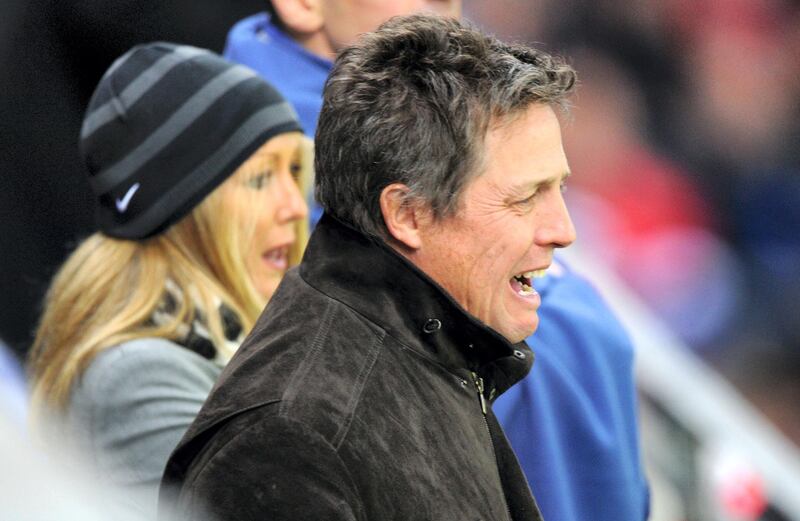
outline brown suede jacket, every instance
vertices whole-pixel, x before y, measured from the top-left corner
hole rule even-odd
[[[195,519],[208,512],[216,520],[354,520],[517,521],[542,519],[529,487],[491,409],[491,400],[529,373],[534,355],[524,343],[514,345],[464,311],[441,287],[382,242],[368,238],[326,215],[317,226],[300,269],[290,270],[255,327],[221,377],[195,421],[169,460],[162,484],[162,509]]]

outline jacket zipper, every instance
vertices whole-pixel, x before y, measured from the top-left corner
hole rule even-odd
[[[503,497],[504,504],[508,520],[512,521],[512,518],[505,490],[497,461],[497,457],[494,445],[494,440],[491,433],[486,416],[487,414],[487,406],[486,399],[484,395],[485,388],[483,379],[474,372],[471,372],[472,378],[478,394],[484,425],[489,438],[492,455],[495,461],[495,466]]]
[[[473,372],[472,374],[475,385],[478,393],[482,414],[486,417],[487,411],[486,400],[484,394],[485,390],[484,383],[482,377],[477,376],[477,374]]]

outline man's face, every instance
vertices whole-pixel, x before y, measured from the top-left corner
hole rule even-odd
[[[461,0],[326,0],[321,3],[322,12],[325,23],[324,29],[332,49],[336,54],[344,47],[354,43],[360,34],[373,31],[382,23],[394,16],[408,15],[424,11],[433,12],[443,15],[458,18],[461,14]]]
[[[568,245],[575,240],[575,231],[564,202],[561,189],[569,168],[563,149],[559,122],[553,109],[545,105],[533,105],[522,114],[506,123],[490,128],[485,140],[485,170],[466,185],[457,214],[437,220],[425,217],[419,224],[421,244],[408,258],[447,290],[464,309],[514,343],[523,340],[537,329],[540,298],[534,288],[533,274],[547,268],[551,262],[554,248]]]

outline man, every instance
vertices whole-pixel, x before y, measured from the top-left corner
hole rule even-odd
[[[316,197],[327,214],[316,227],[299,270],[289,272],[254,329],[228,367],[166,467],[164,487],[177,487],[180,513],[194,515],[202,502],[217,519],[437,519],[542,519],[512,451],[492,411],[490,400],[527,375],[533,356],[524,341],[538,326],[539,297],[531,279],[550,265],[554,249],[571,244],[575,233],[560,190],[570,170],[562,146],[557,109],[575,83],[572,69],[540,51],[501,43],[451,19],[419,15],[390,21],[338,56],[324,93],[316,144]]]
[[[512,444],[545,517],[562,521],[597,521],[646,520],[648,513],[648,489],[642,467],[636,421],[636,399],[633,375],[633,347],[621,324],[591,284],[556,258],[545,276],[536,280],[536,290],[541,295],[540,326],[528,341],[536,355],[536,363],[529,376],[498,399],[495,410]],[[460,0],[329,0],[322,2],[303,0],[273,0],[267,3],[268,13],[257,14],[238,22],[229,33],[225,56],[253,68],[276,85],[296,107],[305,127],[313,135],[322,101],[322,90],[334,57],[343,44],[353,43],[360,32],[370,31],[389,16],[431,9],[457,18],[461,11]]]

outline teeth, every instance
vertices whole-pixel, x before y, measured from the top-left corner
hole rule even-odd
[[[532,287],[528,285],[523,283],[520,290],[518,290],[518,294],[522,296],[527,296],[531,295],[535,293],[535,291]]]
[[[517,276],[517,278],[523,277],[527,279],[538,278],[545,276],[547,269],[536,270],[525,272]]]

